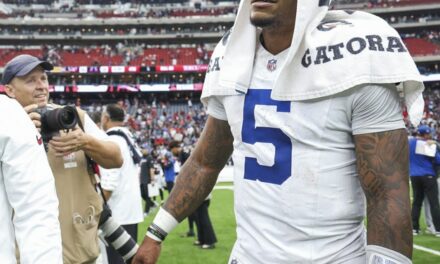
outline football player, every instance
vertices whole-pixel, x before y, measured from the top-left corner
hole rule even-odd
[[[160,244],[171,230],[200,204],[215,184],[219,173],[232,153],[234,162],[234,181],[237,239],[229,260],[230,264],[251,263],[347,263],[354,264],[377,263],[411,263],[412,249],[412,233],[408,184],[408,157],[407,136],[401,112],[398,92],[395,83],[403,82],[407,106],[412,109],[420,102],[423,86],[414,63],[396,32],[381,19],[363,12],[328,11],[329,0],[242,0],[233,29],[219,43],[212,56],[202,95],[209,117],[196,147],[181,170],[174,190],[155,218],[135,259],[134,263],[156,263],[160,250]],[[366,211],[368,220],[366,234],[363,222]]]

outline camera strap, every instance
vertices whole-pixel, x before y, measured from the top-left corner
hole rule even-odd
[[[129,137],[124,131],[120,130],[112,130],[106,133],[110,136],[112,135],[116,135],[121,137],[124,138],[128,146],[129,146],[130,154],[134,163],[137,164],[139,164],[142,159],[142,154],[139,148],[135,142],[129,139]]]

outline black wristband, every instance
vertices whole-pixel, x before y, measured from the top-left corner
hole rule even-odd
[[[148,227],[147,232],[149,232],[156,237],[162,241],[164,241],[167,235],[167,233],[161,229],[156,225],[154,224],[152,224]]]

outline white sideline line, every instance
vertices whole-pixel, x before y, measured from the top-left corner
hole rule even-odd
[[[421,250],[419,251],[424,251],[435,255],[440,256],[440,251],[435,250],[421,246],[415,244],[412,246],[416,249]]]

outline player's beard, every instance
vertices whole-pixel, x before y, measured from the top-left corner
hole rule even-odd
[[[252,18],[252,16],[251,15],[250,20],[251,24],[254,26],[262,28],[270,27],[274,25],[275,23],[275,19],[272,17],[261,18],[261,17]]]

